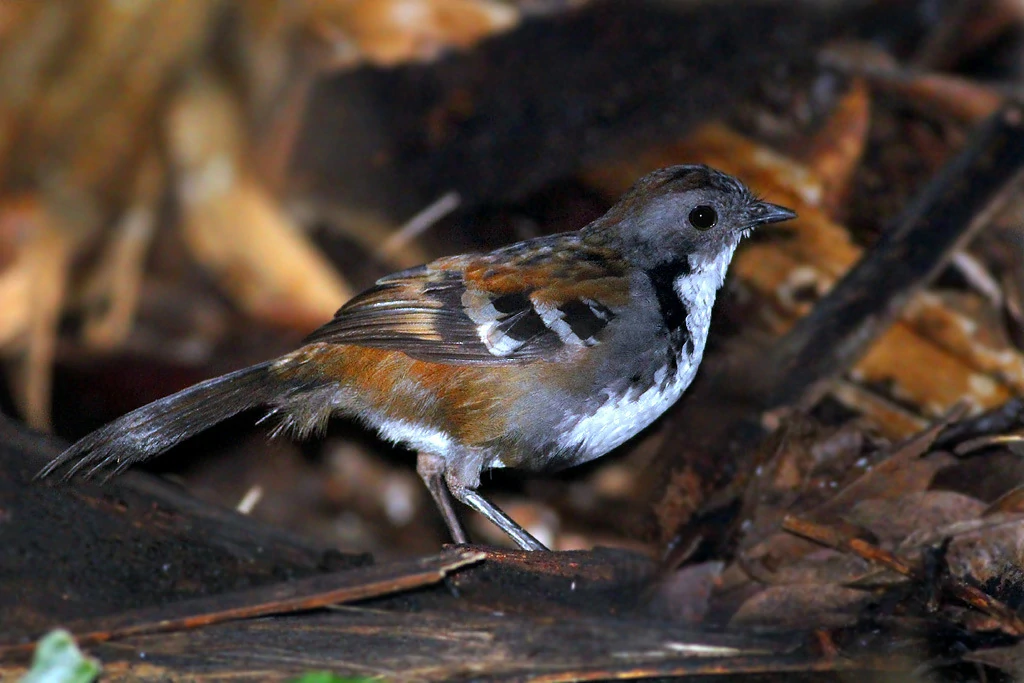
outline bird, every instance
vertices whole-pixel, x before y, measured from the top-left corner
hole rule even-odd
[[[481,513],[524,550],[546,550],[544,545],[478,491],[482,473],[495,467],[542,473],[578,465],[608,453],[648,426],[678,400],[693,380],[704,353],[715,299],[739,242],[758,226],[796,218],[795,211],[760,199],[737,178],[702,164],[665,167],[641,177],[605,214],[579,230],[533,238],[487,252],[449,256],[387,276],[343,305],[334,318],[308,336],[297,349],[277,358],[210,379],[143,406],[86,435],[51,461],[37,476],[117,474],[243,411],[262,407],[278,432],[301,439],[320,432],[334,415],[357,420],[376,430],[381,437],[417,452],[416,466],[455,543],[468,543],[452,498]]]

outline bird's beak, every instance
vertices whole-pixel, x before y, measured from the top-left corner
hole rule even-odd
[[[746,228],[751,228],[761,225],[789,220],[796,218],[797,214],[792,210],[782,206],[762,201],[753,202],[748,210],[748,216],[749,222]]]

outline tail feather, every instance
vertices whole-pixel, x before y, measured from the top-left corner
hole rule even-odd
[[[132,465],[155,457],[182,441],[243,411],[273,402],[280,390],[267,362],[210,379],[138,408],[82,438],[50,462],[35,478],[47,477],[66,467],[62,478],[67,480],[88,467],[85,477],[91,477],[106,469],[111,477]]]

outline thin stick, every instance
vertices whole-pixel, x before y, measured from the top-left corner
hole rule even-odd
[[[391,235],[378,249],[378,255],[383,258],[392,257],[461,205],[461,197],[456,191],[449,191],[415,215],[402,227]]]
[[[828,547],[854,554],[869,562],[883,567],[916,581],[925,581],[923,573],[898,556],[862,539],[847,535],[837,529],[787,515],[781,525],[786,531]],[[1019,636],[1024,634],[1024,620],[1013,609],[957,577],[945,576],[939,579],[939,586],[943,592],[971,606],[998,621],[1007,633]]]

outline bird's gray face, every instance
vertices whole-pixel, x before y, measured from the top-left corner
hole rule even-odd
[[[789,209],[759,200],[736,178],[702,165],[673,166],[650,174],[641,179],[608,214],[625,248],[640,266],[647,268],[686,257],[695,268],[710,264],[720,259],[729,259],[738,242],[758,225],[792,219],[797,215]]]

